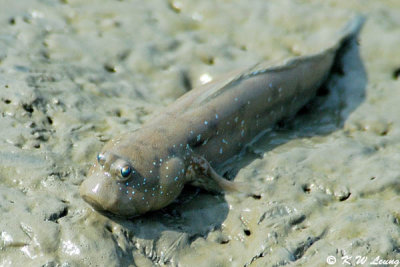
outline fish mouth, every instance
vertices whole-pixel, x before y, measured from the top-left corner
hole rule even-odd
[[[109,208],[105,207],[102,205],[95,199],[90,196],[85,194],[81,194],[81,196],[85,202],[86,202],[97,212],[105,216],[109,217],[120,218],[125,218],[123,219],[129,218],[133,218],[138,216],[140,215],[136,213],[131,211],[131,212],[124,213],[121,211],[114,211]]]
[[[105,216],[110,217],[121,217],[111,212],[106,209],[95,200],[89,196],[85,195],[81,195],[81,196],[85,202],[86,202],[97,212]]]
[[[98,173],[93,175],[86,178],[80,186],[79,191],[80,195],[84,201],[88,203],[94,210],[100,213],[109,217],[122,217],[126,218],[138,216],[138,212],[132,204],[133,203],[128,203],[126,198],[120,191],[120,187],[114,184]]]
[[[81,192],[81,196],[85,202],[86,202],[92,206],[96,211],[101,212],[105,212],[106,210],[102,205],[90,196],[85,194]]]
[[[102,212],[109,211],[115,206],[117,201],[117,197],[110,183],[99,174],[93,175],[95,176],[90,176],[84,180],[80,186],[79,191],[80,195],[84,201],[91,205],[96,211]]]

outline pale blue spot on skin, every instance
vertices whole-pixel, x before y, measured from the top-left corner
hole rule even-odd
[[[167,178],[170,176],[166,175],[166,179]]]
[[[166,169],[169,169],[168,165],[167,167],[166,165]]]
[[[245,121],[243,119],[241,122],[242,127],[244,125]]]
[[[153,187],[152,190],[155,191],[155,187]]]
[[[146,189],[144,191],[146,194],[148,190]]]
[[[193,131],[191,129],[190,133],[193,134]]]
[[[163,160],[161,157],[159,161],[162,162]]]
[[[149,173],[152,173],[152,170],[150,170]]]
[[[145,200],[144,196],[143,198],[142,196],[142,200]]]
[[[184,169],[182,169],[181,172],[184,173]]]
[[[129,191],[127,189],[126,194],[129,194]]]
[[[120,186],[119,188],[120,192],[122,189]]]
[[[163,193],[163,191],[160,191],[161,196]]]
[[[155,195],[153,192],[152,194],[153,198]]]
[[[180,144],[180,148],[181,147],[184,145]]]
[[[128,182],[124,185],[128,186],[130,184]]]
[[[220,148],[219,153],[222,154],[223,154],[223,150],[224,149]]]
[[[129,200],[132,200],[132,197],[129,197]]]
[[[177,176],[173,179],[176,181],[178,181],[178,177]]]
[[[135,193],[135,191],[132,191],[131,194],[134,195]]]
[[[219,116],[218,115],[217,113],[215,116],[215,117],[217,120]]]
[[[238,121],[238,117],[237,118],[236,116],[234,120],[236,124]]]
[[[208,121],[204,121],[204,124],[207,125],[208,123]]]
[[[161,186],[160,184],[160,189],[163,188],[162,184]]]
[[[156,162],[153,162],[153,165],[156,165]]]
[[[222,143],[227,144],[229,143],[224,139],[222,139]]]
[[[200,133],[197,137],[197,141],[200,141],[201,137]]]
[[[174,143],[173,147],[175,148],[176,146]]]
[[[269,85],[269,86],[271,89],[273,85],[272,84],[271,82]]]

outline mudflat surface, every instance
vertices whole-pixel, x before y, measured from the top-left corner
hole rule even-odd
[[[339,267],[345,258],[354,263],[358,256],[367,258],[366,265],[377,259],[400,260],[400,58],[400,3],[396,1],[323,1],[311,4],[306,1],[238,1],[160,1],[0,0],[0,266],[281,266],[285,265],[324,266],[328,256],[335,256]],[[275,60],[319,51],[334,41],[333,35],[358,11],[368,16],[360,38],[359,51],[350,51],[343,59],[343,73],[333,75],[327,86],[329,90],[319,96],[295,118],[260,139],[242,160],[233,163],[237,181],[253,184],[262,193],[260,199],[231,194],[222,197],[188,187],[177,201],[166,209],[131,220],[113,219],[98,214],[79,197],[78,189],[98,151],[110,137],[139,127],[147,119],[190,89],[224,73],[265,60]]]

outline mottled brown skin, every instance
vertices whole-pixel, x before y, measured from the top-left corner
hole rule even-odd
[[[319,53],[309,56],[295,58],[275,67],[258,65],[225,79],[212,82],[189,92],[177,100],[162,113],[156,116],[137,130],[112,139],[104,147],[100,153],[100,157],[90,170],[87,178],[81,185],[80,192],[84,200],[100,211],[107,211],[120,216],[131,217],[167,206],[178,196],[186,182],[214,191],[229,190],[247,190],[246,188],[223,178],[215,171],[241,152],[243,148],[280,120],[292,116],[315,96],[317,90],[329,74],[338,50],[349,40],[356,37],[363,22],[363,18],[357,17],[346,28],[335,45]],[[121,175],[122,167],[129,167],[132,172],[127,178]]]

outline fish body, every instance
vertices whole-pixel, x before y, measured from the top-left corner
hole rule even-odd
[[[141,128],[112,139],[105,145],[88,173],[88,177],[80,186],[80,193],[84,200],[100,211],[107,211],[119,216],[130,217],[165,207],[177,197],[186,183],[191,183],[212,191],[241,190],[243,187],[218,175],[217,171],[233,158],[241,153],[245,147],[276,123],[295,114],[316,95],[317,90],[328,77],[340,49],[350,40],[356,37],[363,23],[363,17],[355,17],[343,31],[334,45],[316,54],[291,59],[279,65],[258,64],[246,70],[204,85],[185,94],[165,109],[163,113],[157,115],[146,123]]]

